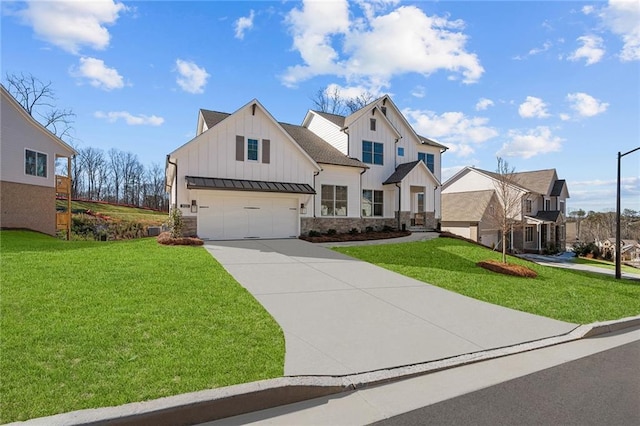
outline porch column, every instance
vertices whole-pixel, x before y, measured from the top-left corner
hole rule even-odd
[[[536,223],[537,237],[537,250],[540,251],[541,245],[541,227],[539,223],[537,225]]]

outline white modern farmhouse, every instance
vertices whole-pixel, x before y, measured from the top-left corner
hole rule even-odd
[[[66,158],[69,164],[66,170],[70,170],[70,159],[76,154],[75,150],[36,121],[4,87],[0,85],[1,99],[0,164],[0,203],[1,209],[0,224],[1,228],[26,228],[54,236],[59,228],[69,230],[70,220],[70,209],[64,214],[56,214],[56,193],[65,193],[69,202],[69,192],[71,182],[69,176],[56,176],[55,171],[56,159]]]
[[[513,225],[507,238],[508,249],[524,252],[562,251],[566,250],[566,201],[569,196],[566,181],[558,178],[555,168],[535,171],[514,173],[510,178],[509,190],[516,194],[518,205],[508,216]],[[501,237],[495,212],[498,208],[499,198],[496,193],[500,176],[495,173],[467,166],[443,184],[441,226],[443,231],[448,231],[491,247],[500,245]]]
[[[312,231],[325,232],[330,229],[342,232],[390,227],[395,228],[421,227],[434,229],[440,216],[440,181],[441,155],[447,148],[417,134],[388,96],[384,96],[347,117],[309,110],[300,126],[277,122],[258,100],[252,100],[232,114],[203,110],[199,111],[196,137],[166,156],[166,183],[172,206],[182,211],[187,234],[215,240],[257,238],[292,238]]]

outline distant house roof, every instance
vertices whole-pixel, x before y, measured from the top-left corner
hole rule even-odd
[[[555,196],[559,196],[565,183],[565,180],[557,180],[556,169],[545,169],[547,170],[542,170],[512,173],[513,184],[535,193]],[[475,170],[495,178],[493,179],[500,179],[500,174],[494,172],[478,169]],[[558,194],[553,194],[558,191]],[[549,192],[551,188],[551,194]]]
[[[305,127],[279,122],[279,124],[294,140],[312,159],[318,163],[348,166],[353,167],[368,168],[368,166],[360,161],[349,157],[345,155],[327,142]],[[200,109],[206,124],[209,129],[220,123],[220,122],[232,114],[226,113]],[[318,113],[324,116],[327,115],[336,117],[340,117],[332,114],[322,113]]]
[[[382,184],[385,185],[390,184],[397,183],[401,182],[406,176],[421,160],[417,160],[415,161],[401,164],[397,166],[395,172]]]
[[[188,189],[206,189],[261,192],[295,193],[302,194],[316,194],[315,190],[308,184],[248,180],[221,178],[186,176],[187,186]]]
[[[345,124],[345,116],[330,113],[319,111],[314,110],[313,112],[317,113],[319,115],[335,124],[341,128],[343,128]]]
[[[480,222],[495,192],[494,190],[484,190],[482,191],[475,191],[455,193],[443,193],[441,198],[442,202],[442,221],[471,222]]]

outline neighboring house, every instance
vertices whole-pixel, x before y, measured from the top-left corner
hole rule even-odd
[[[558,179],[555,169],[515,173],[510,188],[517,196],[519,208],[509,219],[514,223],[507,238],[509,249],[526,252],[540,252],[553,248],[564,251],[566,247],[566,231],[565,227],[566,201],[569,195],[565,180]],[[500,176],[494,173],[467,166],[443,184],[442,195],[442,212],[441,227],[443,231],[448,231],[472,239],[490,247],[498,246],[501,242],[500,228],[496,222],[495,209],[499,208],[496,189]]]
[[[0,207],[1,211],[0,224],[1,228],[20,228],[29,229],[52,235],[56,234],[57,227],[56,210],[56,192],[70,187],[70,181],[68,177],[55,176],[56,159],[67,158],[68,164],[76,153],[74,149],[45,128],[32,117],[4,87],[0,85],[2,102],[1,106],[0,157]]]
[[[424,228],[435,228],[440,214],[440,181],[441,155],[447,148],[416,133],[388,96],[383,96],[360,110],[346,117],[313,111],[308,112],[301,126],[277,122],[258,100],[251,101],[232,114],[203,110],[199,112],[196,137],[167,156],[166,182],[172,205],[181,209],[188,233],[207,239],[279,238],[295,237],[312,231],[325,232],[331,229],[341,232],[384,228],[407,228],[416,224]]]
[[[636,262],[640,260],[640,242],[633,240],[621,240],[621,252],[622,254],[621,261],[629,261]],[[604,257],[609,257],[611,260],[616,258],[616,238],[609,238],[598,244],[597,244],[601,250],[601,255]]]

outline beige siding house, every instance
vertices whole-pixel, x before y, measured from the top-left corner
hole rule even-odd
[[[56,235],[56,185],[58,181],[55,172],[56,158],[70,158],[76,154],[73,148],[47,130],[31,116],[27,112],[5,88],[0,85],[2,101],[1,107],[0,154],[0,206],[1,210],[0,223],[1,228],[20,228],[29,229],[52,235]]]
[[[546,250],[566,250],[566,200],[569,196],[566,180],[559,179],[555,169],[514,173],[508,189],[518,197],[519,209],[511,214],[510,220],[514,223],[507,238],[510,250],[526,252],[542,252]],[[442,229],[474,240],[491,247],[497,246],[501,241],[501,235],[492,210],[499,207],[496,192],[499,176],[495,173],[467,166],[443,184],[443,211],[441,225]]]
[[[278,122],[258,100],[253,100],[233,113],[200,110],[195,138],[167,155],[166,182],[172,206],[181,210],[188,228],[187,233],[207,239],[294,238],[312,231],[325,232],[331,229],[341,232],[389,227],[406,228],[416,224],[433,227],[440,214],[440,157],[445,147],[415,133],[387,95],[347,117],[309,110],[301,126]]]

